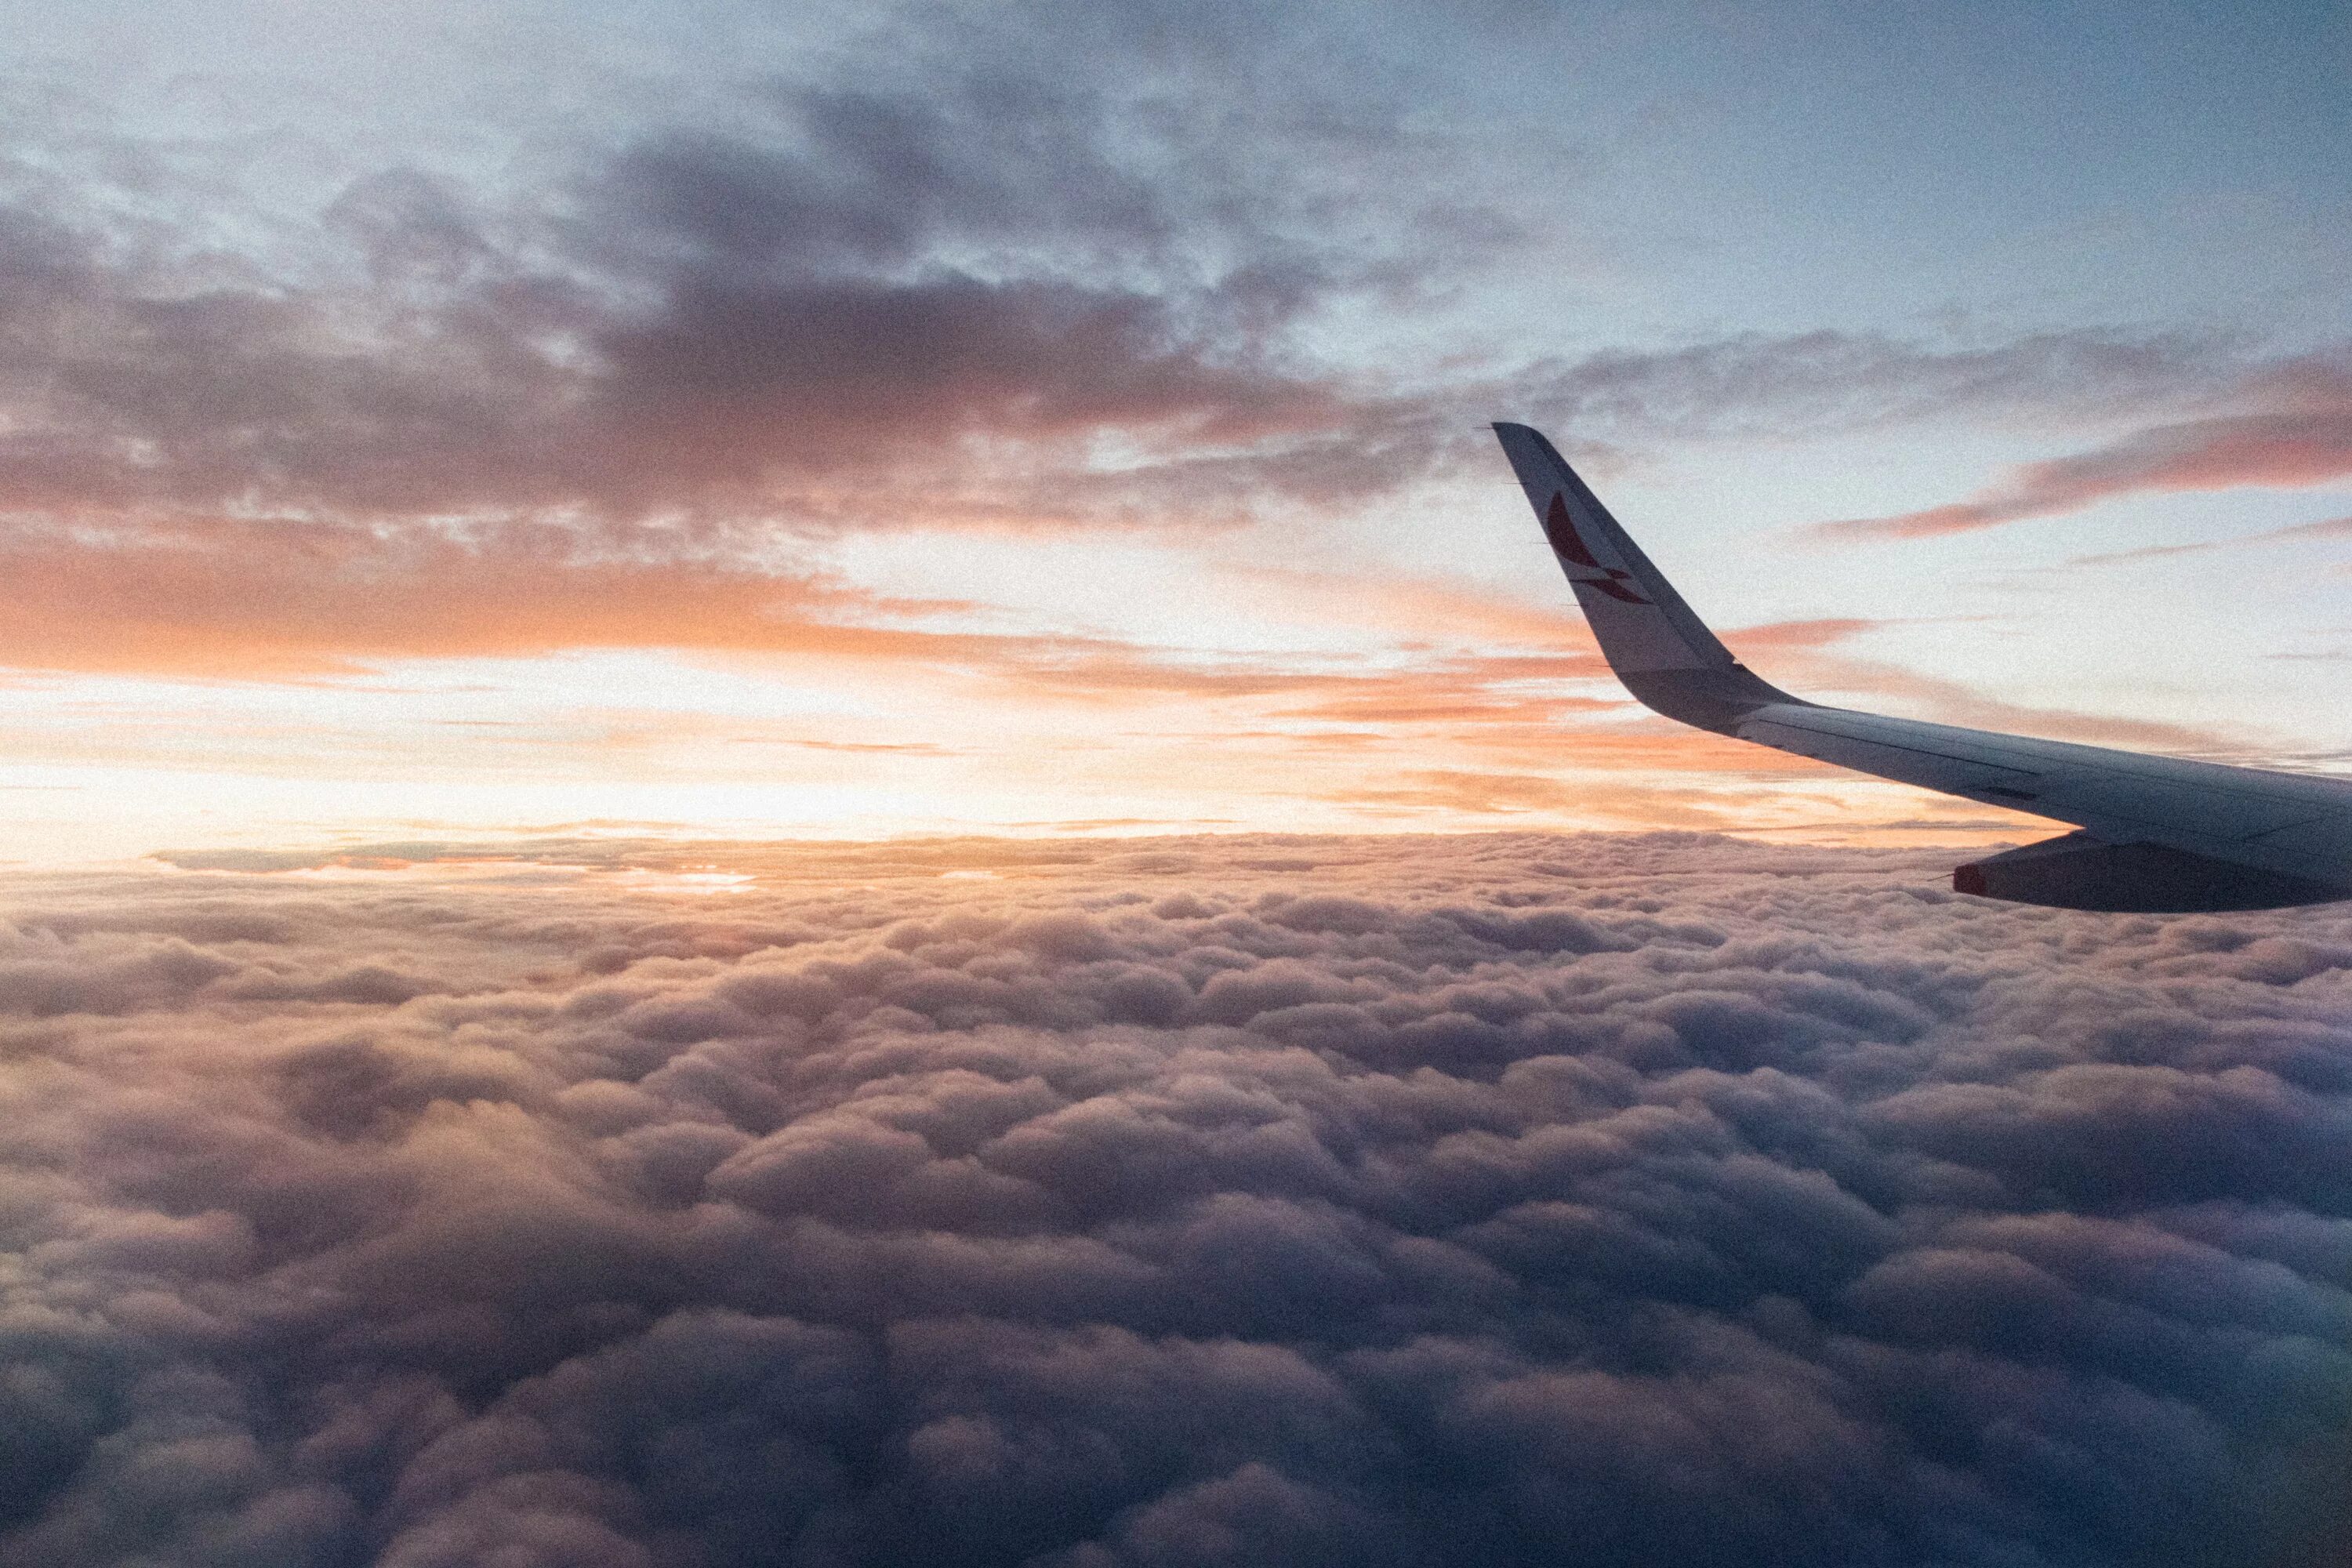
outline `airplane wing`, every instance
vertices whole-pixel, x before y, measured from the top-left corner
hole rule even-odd
[[[1823,706],[1790,696],[1746,669],[1706,628],[1541,433],[1507,422],[1494,427],[1609,664],[1632,694],[1654,710],[1689,724],[1895,781],[2074,825],[2077,831],[1957,868],[1953,886],[1962,893],[2063,908],[2147,912],[2264,909],[2352,899],[2352,781],[2176,759],[1911,721]]]

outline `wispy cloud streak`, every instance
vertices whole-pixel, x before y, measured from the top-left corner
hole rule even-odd
[[[2244,410],[2148,427],[2120,441],[2076,455],[2019,468],[2004,483],[1969,500],[1889,517],[1848,520],[1819,525],[1816,532],[1830,539],[1932,537],[2076,511],[2128,494],[2228,489],[2246,486],[2305,488],[2352,479],[2352,374],[2338,359],[2313,359],[2281,367],[2255,380],[2239,397]]]

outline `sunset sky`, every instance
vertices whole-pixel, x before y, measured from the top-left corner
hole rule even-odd
[[[1610,679],[1487,424],[1546,429],[1732,649],[1795,694],[1927,719],[2275,767],[2352,772],[2352,14],[2339,5],[1230,3],[780,4],[773,0],[0,1],[0,1568],[2346,1568],[2352,1534],[2352,903],[2192,917],[2070,911],[1954,892],[1958,849],[2053,830],[1652,718]]]
[[[811,837],[1001,830],[1710,826],[1851,841],[2016,837],[2036,826],[1691,733],[1640,714],[1607,679],[1484,424],[1512,417],[1548,428],[1736,651],[1798,692],[1935,719],[2280,765],[2333,765],[2349,740],[2337,694],[2352,646],[2351,23],[2340,6],[1334,5],[112,5],[0,7],[10,41],[0,143],[2,858],[42,862],[185,847],[550,828]]]

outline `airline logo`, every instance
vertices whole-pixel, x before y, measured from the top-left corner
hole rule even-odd
[[[1570,583],[1591,587],[1613,598],[1631,604],[1646,605],[1653,603],[1624,585],[1632,579],[1629,572],[1602,566],[1592,555],[1573,527],[1563,494],[1556,492],[1543,519],[1544,531],[1556,553],[1563,562],[1602,574],[1595,577],[1570,574]]]

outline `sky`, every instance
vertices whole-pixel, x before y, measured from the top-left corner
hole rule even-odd
[[[1934,719],[2289,767],[2339,766],[2352,461],[2347,20],[2336,6],[1150,5],[320,5],[0,6],[11,43],[0,85],[0,723],[1,859],[56,864],[193,848],[525,830],[851,837],[954,832],[1689,827],[1844,842],[2015,838],[2035,826],[1689,734],[1639,712],[1608,679],[1483,425],[1510,417],[1547,429],[1737,652],[1801,694]]]
[[[1822,1568],[2346,1568],[2352,1495],[2352,905],[2173,919],[2045,910],[1956,895],[1954,862],[2052,826],[1850,775],[1648,716],[1609,677],[1486,425],[1543,428],[1748,665],[1799,695],[1919,718],[2256,765],[2352,772],[2340,691],[2352,639],[2352,13],[2336,5],[835,4],[0,3],[0,1568],[1230,1568],[1730,1564]]]

